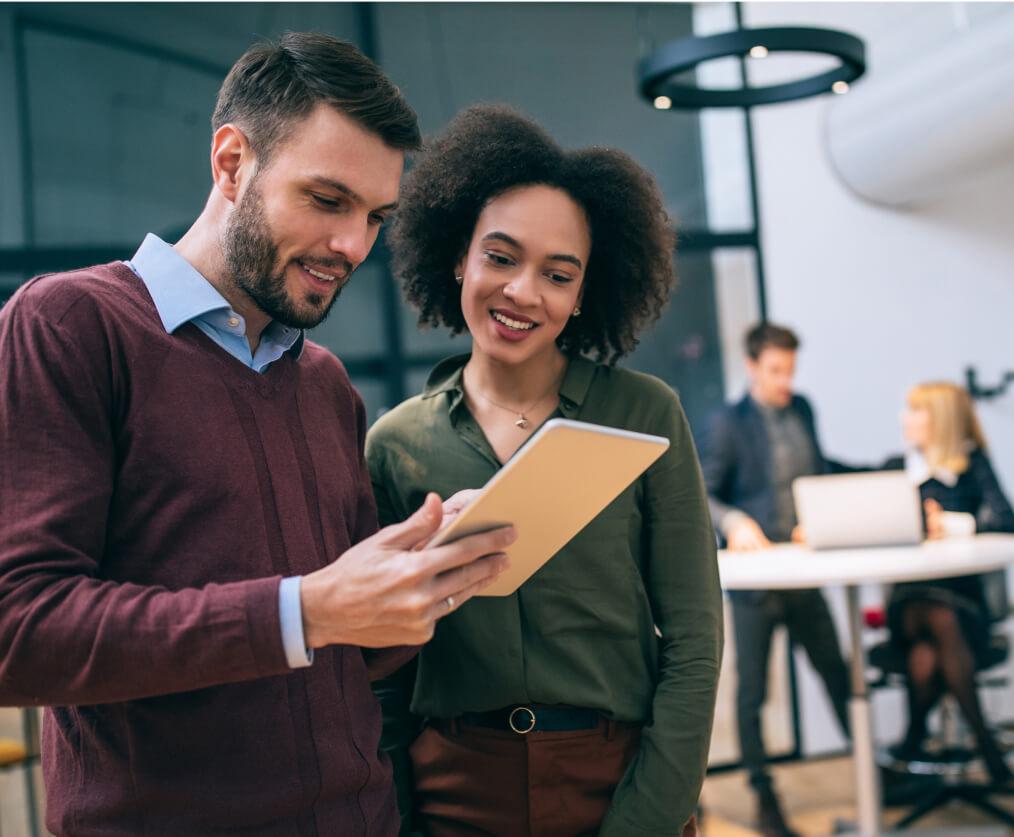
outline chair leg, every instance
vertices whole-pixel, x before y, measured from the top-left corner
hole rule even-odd
[[[987,786],[985,789],[988,794],[999,796],[1009,796],[1014,795],[1014,787],[1003,785],[998,785],[996,786]]]
[[[988,798],[990,791],[987,789],[974,789],[978,792],[958,796],[963,800],[969,803],[998,820],[1004,823],[1010,828],[1014,828],[1014,816],[1008,811],[996,805]]]
[[[30,837],[39,837],[40,833],[38,823],[38,818],[36,808],[36,800],[35,787],[32,762],[28,761],[23,767],[25,778],[26,803],[29,831]]]
[[[900,831],[904,830],[930,812],[954,800],[961,800],[975,807],[1011,828],[1014,828],[1014,814],[994,804],[989,798],[995,790],[985,786],[962,784],[958,785],[942,785],[915,805],[909,813],[892,826],[893,830]],[[1002,794],[1009,793],[1007,788],[998,791]]]
[[[24,766],[25,780],[26,804],[28,811],[28,824],[30,837],[39,837],[40,833],[38,821],[36,795],[34,777],[34,763],[38,761],[38,757],[40,750],[40,735],[38,714],[36,709],[26,706],[22,711],[22,723],[25,745],[29,752],[27,761]]]
[[[943,806],[951,799],[953,787],[945,785],[941,785],[917,803],[913,807],[901,820],[891,826],[892,830],[900,831],[906,829],[916,821],[937,808]]]

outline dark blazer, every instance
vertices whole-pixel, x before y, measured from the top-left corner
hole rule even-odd
[[[769,538],[776,521],[776,510],[771,453],[763,419],[753,399],[748,395],[735,404],[726,406],[712,418],[701,452],[701,463],[709,497],[712,519],[717,522],[731,509],[741,510],[754,519]],[[824,458],[817,436],[813,411],[808,401],[800,395],[794,395],[790,405],[799,415],[812,441],[818,464],[817,474],[848,469]]]

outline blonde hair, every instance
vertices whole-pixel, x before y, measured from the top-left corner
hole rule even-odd
[[[978,420],[971,397],[965,389],[948,382],[930,382],[915,386],[908,393],[907,399],[910,408],[927,410],[930,416],[929,439],[924,454],[930,467],[943,467],[957,474],[963,473],[968,467],[968,453],[975,448],[986,450],[985,438]]]

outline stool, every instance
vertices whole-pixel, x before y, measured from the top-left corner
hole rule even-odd
[[[2,769],[16,766],[22,763],[27,757],[27,752],[23,746],[19,743],[10,739],[0,739],[0,769]]]

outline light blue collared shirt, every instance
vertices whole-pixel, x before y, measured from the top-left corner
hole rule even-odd
[[[273,321],[263,330],[256,353],[251,353],[245,330],[245,321],[198,271],[168,244],[154,234],[149,233],[131,260],[126,263],[145,284],[167,333],[171,334],[187,322],[192,322],[216,343],[241,362],[258,372],[262,372],[287,351],[293,350],[297,357],[301,353],[305,336],[301,329],[289,327]],[[313,660],[313,650],[306,648],[302,624],[300,593],[300,575],[282,579],[279,589],[281,633],[287,661],[292,668],[309,666]]]

